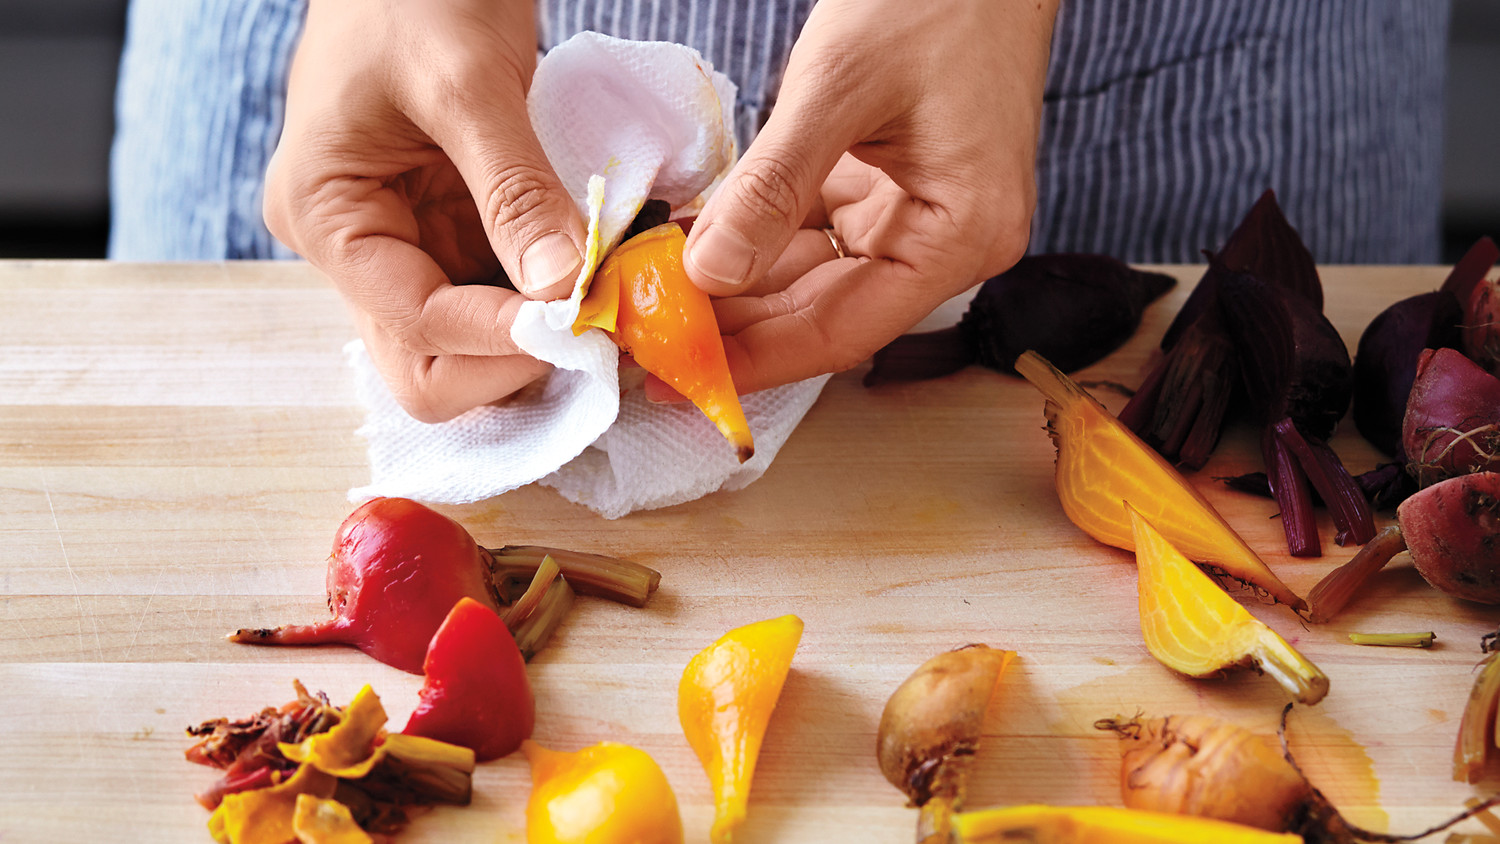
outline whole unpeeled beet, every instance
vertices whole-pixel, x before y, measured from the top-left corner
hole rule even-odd
[[[1500,473],[1486,472],[1452,478],[1424,489],[1405,500],[1398,509],[1400,528],[1416,569],[1432,586],[1452,596],[1485,604],[1500,604]]]
[[[1447,478],[1474,472],[1500,470],[1500,380],[1453,348],[1421,351],[1403,419],[1402,444],[1408,463],[1408,472],[1424,487]]]
[[[865,386],[942,377],[974,363],[1012,375],[1015,361],[1024,351],[1034,350],[1066,373],[1091,365],[1120,347],[1138,328],[1145,308],[1176,284],[1172,276],[1137,270],[1110,256],[1091,254],[1060,253],[1024,257],[1012,269],[983,282],[958,325],[939,331],[901,336],[876,353]]]

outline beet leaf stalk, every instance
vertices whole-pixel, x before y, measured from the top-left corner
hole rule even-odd
[[[1224,271],[1220,276],[1218,295],[1221,316],[1240,352],[1242,380],[1252,416],[1263,426],[1262,451],[1272,492],[1280,506],[1290,554],[1297,556],[1316,556],[1322,553],[1310,494],[1314,488],[1331,514],[1338,531],[1337,544],[1363,544],[1375,535],[1373,514],[1364,493],[1326,441],[1348,407],[1352,388],[1352,365],[1341,338],[1328,320],[1307,300],[1249,274]]]

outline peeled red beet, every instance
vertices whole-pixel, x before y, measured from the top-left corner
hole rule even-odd
[[[503,619],[478,603],[467,599],[458,601],[430,642],[424,664],[425,679],[417,706],[404,729],[405,734],[427,737],[473,749],[481,763],[511,754],[532,734],[535,720],[535,700],[526,671],[525,661]]]
[[[326,583],[331,619],[311,624],[240,630],[229,637],[240,643],[286,645],[351,644],[383,663],[420,675],[431,639],[458,601],[468,596],[498,614],[500,607],[492,585],[488,555],[461,524],[417,502],[398,498],[375,498],[356,509],[339,528],[329,562]]]
[[[1398,509],[1400,528],[1416,568],[1432,586],[1452,596],[1487,604],[1500,604],[1500,472],[1483,472],[1452,478],[1422,490],[1405,500]]]
[[[1445,479],[1474,472],[1500,470],[1500,379],[1486,372],[1459,352],[1452,349],[1428,349],[1421,353],[1403,421],[1402,442],[1408,469],[1421,488]]]

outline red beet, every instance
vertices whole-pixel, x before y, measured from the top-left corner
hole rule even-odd
[[[1500,279],[1493,279],[1477,284],[1467,304],[1462,331],[1463,349],[1466,355],[1492,374],[1500,375]]]
[[[1310,621],[1321,622],[1333,618],[1353,597],[1366,580],[1403,550],[1409,550],[1416,568],[1430,585],[1452,596],[1485,604],[1500,604],[1500,472],[1485,472],[1462,475],[1434,484],[1406,498],[1397,509],[1398,523],[1383,530],[1348,562],[1326,575],[1309,593]]]
[[[1500,473],[1484,472],[1454,478],[1427,488],[1406,499],[1398,509],[1399,523],[1416,568],[1432,586],[1452,596],[1487,604],[1500,604]]]
[[[356,509],[340,526],[328,566],[327,583],[328,604],[335,618],[311,624],[240,630],[230,636],[233,641],[252,644],[300,645],[348,644],[393,667],[420,675],[430,641],[456,603],[465,596],[498,613],[499,603],[493,590],[488,556],[462,525],[416,502],[394,498],[376,498]]]
[[[1500,380],[1454,349],[1439,349],[1422,351],[1403,420],[1402,443],[1408,462],[1408,470],[1422,487],[1456,476],[1481,471],[1500,470]]]
[[[472,748],[481,763],[511,754],[532,734],[535,718],[535,703],[522,655],[502,618],[472,599],[463,599],[456,604],[430,642],[424,665],[425,679],[418,704],[402,732]]]

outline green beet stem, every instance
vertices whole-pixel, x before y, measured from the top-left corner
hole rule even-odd
[[[577,593],[607,598],[636,607],[643,607],[660,582],[661,574],[655,570],[633,562],[606,556],[538,546],[504,546],[487,550],[491,557],[492,580],[504,598],[510,598],[508,590],[529,582],[545,558],[551,557]]]

